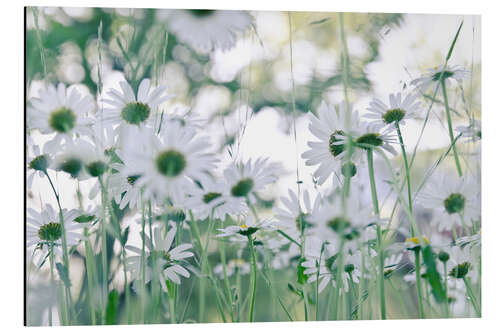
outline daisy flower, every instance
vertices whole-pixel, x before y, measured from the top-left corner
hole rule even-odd
[[[252,235],[260,230],[273,230],[274,228],[272,220],[266,219],[260,221],[256,221],[253,217],[247,216],[244,223],[240,225],[234,225],[223,228],[217,229],[220,233],[215,237],[230,237],[232,241],[246,241],[248,236]]]
[[[50,164],[50,159],[49,155],[41,153],[38,145],[32,145],[30,150],[28,150],[28,155],[27,160],[29,161],[27,171],[28,175],[27,180],[27,189],[32,187],[33,180],[35,176],[39,176],[41,178],[45,177],[45,173],[47,169]]]
[[[103,102],[110,105],[98,113],[98,118],[100,118],[105,125],[120,125],[120,127],[127,126],[136,126],[153,125],[153,110],[161,104],[171,98],[171,95],[162,95],[166,90],[166,86],[160,86],[155,88],[151,88],[151,83],[150,79],[143,79],[139,85],[136,95],[128,82],[124,81],[120,82],[121,91],[111,88],[108,92],[109,98],[102,99]]]
[[[448,264],[449,269],[448,276],[457,279],[461,279],[469,276],[474,284],[479,277],[479,273],[477,267],[480,259],[475,257],[473,251],[468,248],[462,248],[458,246],[453,246],[450,251],[450,256]]]
[[[305,164],[311,166],[320,164],[314,173],[320,185],[324,183],[331,174],[341,172],[346,152],[347,137],[346,132],[351,132],[357,129],[359,125],[359,117],[357,111],[352,112],[350,105],[349,110],[345,111],[345,103],[340,103],[338,113],[333,106],[325,104],[324,100],[318,110],[318,117],[311,113],[308,114],[310,122],[309,127],[310,132],[320,141],[310,141],[306,144],[311,148],[305,152],[301,156],[306,160]],[[350,112],[350,124],[347,124],[346,112]]]
[[[161,201],[168,197],[174,202],[180,202],[193,185],[192,180],[202,181],[215,166],[215,156],[209,151],[210,145],[209,141],[206,137],[195,136],[195,131],[191,129],[182,127],[177,123],[168,123],[162,136],[156,136],[148,130],[138,129],[129,132],[130,136],[123,149],[121,156],[125,165],[123,173],[127,177],[134,177],[134,185],[144,189],[144,198],[149,199],[156,198]]]
[[[181,264],[183,260],[193,256],[193,252],[186,251],[192,248],[192,244],[184,243],[172,248],[172,246],[176,233],[176,227],[170,229],[165,237],[163,237],[161,228],[155,227],[153,231],[153,237],[152,241],[146,234],[146,245],[145,254],[146,260],[145,283],[151,281],[154,275],[159,281],[164,291],[167,292],[166,280],[172,281],[173,283],[180,284],[181,282],[179,275],[189,278],[190,274]],[[129,245],[125,248],[135,254],[127,258],[127,263],[136,279],[141,279],[141,257],[142,249]]]
[[[236,43],[238,34],[243,33],[250,28],[253,21],[252,15],[245,11],[221,10],[199,10],[162,10],[158,11],[158,15],[159,19],[166,22],[169,31],[175,34],[179,40],[194,49],[206,53],[210,52],[215,49],[219,49],[226,51],[232,48]]]
[[[277,179],[276,170],[276,165],[268,162],[268,158],[259,158],[254,161],[250,159],[245,163],[240,162],[231,164],[224,172],[224,176],[227,183],[231,196],[238,198],[245,198],[249,197],[250,193],[257,192],[263,189],[267,185],[276,181]]]
[[[95,104],[91,96],[88,95],[84,97],[75,89],[67,89],[64,84],[59,83],[56,89],[55,85],[50,85],[45,89],[40,89],[38,98],[32,98],[29,102],[31,106],[27,109],[30,116],[30,125],[34,128],[38,129],[42,134],[56,134],[50,141],[46,143],[45,150],[48,152],[54,152],[58,150],[62,144],[72,141],[76,135],[82,136],[90,134],[90,125],[94,122],[89,116],[89,112],[93,109]]]
[[[462,134],[462,137],[466,139],[468,141],[473,141],[471,142],[482,140],[481,121],[479,120],[473,120],[470,125],[466,126],[462,125],[455,128],[456,131]]]
[[[50,204],[46,204],[42,211],[38,212],[32,208],[28,208],[27,227],[26,235],[27,241],[27,248],[31,248],[34,246],[46,255],[51,245],[54,245],[54,253],[58,258],[62,257],[62,228],[60,222],[59,212],[53,209]],[[75,218],[79,216],[79,212],[76,210],[63,209],[63,214],[64,228],[66,232],[66,243],[69,249],[80,242],[84,237],[82,233],[84,224],[74,222]]]
[[[207,176],[200,184],[202,186],[191,186],[191,190],[188,198],[186,201],[186,207],[191,209],[196,219],[203,220],[207,218],[213,213],[213,218],[225,221],[226,215],[237,214],[243,214],[247,212],[248,208],[243,197],[235,197],[230,195],[227,186],[220,180],[215,180]]]
[[[319,209],[321,201],[320,195],[317,195],[312,206],[309,193],[306,189],[303,193],[302,204],[297,196],[290,188],[288,191],[288,197],[281,197],[280,200],[282,204],[282,207],[277,207],[273,210],[279,226],[287,229],[299,236],[301,227],[306,228],[311,226],[311,224],[308,220],[313,212]]]
[[[433,221],[438,227],[439,231],[447,231],[451,230],[455,227],[468,227],[472,226],[472,221],[480,219],[480,206],[478,199],[480,190],[477,185],[477,182],[472,179],[474,177],[463,177],[459,178],[449,173],[440,173],[431,178],[417,199],[421,205],[434,211]]]
[[[126,171],[126,165],[120,164],[113,165],[113,169],[117,171],[109,176],[107,181],[108,185],[108,190],[116,203],[119,203],[119,208],[124,209],[127,205],[132,209],[137,209],[140,207],[141,199],[141,188],[137,186],[136,182],[140,175],[129,175]]]
[[[430,69],[419,78],[412,80],[411,84],[416,86],[420,92],[424,92],[428,89],[431,84],[435,83],[439,83],[440,77],[444,80],[459,82],[469,77],[470,71],[465,70],[463,67],[457,65],[453,66],[446,66],[440,65]]]
[[[393,272],[397,270],[401,262],[403,257],[403,253],[399,253],[397,254],[393,254],[384,258],[384,276],[386,277],[390,277],[393,273]]]
[[[369,112],[363,116],[371,120],[375,126],[381,128],[387,125],[394,126],[396,122],[401,125],[405,125],[405,120],[410,119],[416,119],[419,110],[420,102],[416,101],[417,95],[415,94],[408,94],[402,100],[402,94],[400,93],[389,95],[389,106],[379,99],[375,98],[371,101],[367,109]]]
[[[87,164],[93,160],[94,153],[92,145],[86,141],[79,139],[77,141],[72,141],[64,147],[64,150],[58,153],[54,158],[49,166],[52,169],[58,171],[62,171],[68,174],[73,178],[80,180],[85,180],[91,177],[87,169]],[[96,163],[95,168],[99,167]]]
[[[354,140],[355,145],[365,150],[372,147],[378,147],[394,155],[398,154],[392,146],[392,144],[397,144],[398,142],[396,136],[392,132],[394,127],[388,126],[383,128],[379,128],[377,124],[370,122],[362,122],[360,126],[358,131],[354,131],[352,135]],[[348,139],[344,136],[339,142],[339,144],[346,144]]]

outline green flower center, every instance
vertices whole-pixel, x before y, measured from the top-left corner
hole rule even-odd
[[[433,75],[432,78],[433,81],[439,81],[441,77],[441,72],[442,74],[442,80],[446,80],[448,78],[452,77],[454,74],[454,72],[444,70],[446,71],[440,72],[438,72]]]
[[[397,122],[401,121],[404,117],[406,113],[404,110],[398,108],[396,109],[389,110],[383,115],[383,119],[385,123],[389,124],[393,122]]]
[[[70,131],[75,127],[76,117],[73,111],[64,107],[62,107],[52,112],[49,118],[49,124],[52,129],[57,132],[62,133],[66,133]]]
[[[259,228],[255,227],[249,227],[244,224],[245,225],[239,226],[243,229],[237,232],[244,236],[249,236],[253,234],[258,231]]]
[[[353,264],[346,264],[344,267],[344,271],[349,274],[350,273],[352,273],[354,271],[355,267]]]
[[[444,251],[440,251],[438,255],[438,259],[442,262],[446,262],[448,261],[450,257],[448,253]]]
[[[167,220],[177,222],[181,222],[185,220],[186,219],[186,215],[184,211],[181,209],[175,209],[167,213]]]
[[[61,163],[59,166],[59,169],[71,175],[71,177],[76,178],[82,169],[83,165],[82,161],[76,158],[69,158]]]
[[[53,242],[59,239],[62,235],[62,231],[61,226],[59,223],[51,222],[50,223],[43,225],[39,228],[38,235],[40,239],[44,241]]]
[[[465,206],[465,198],[462,194],[458,193],[453,193],[444,200],[444,206],[446,211],[450,214],[458,213],[462,212]]]
[[[199,10],[189,10],[189,13],[194,16],[199,17],[199,18],[206,17],[210,16],[215,13],[215,10],[197,9]]]
[[[159,172],[163,175],[167,177],[175,177],[181,174],[181,172],[185,169],[186,165],[186,160],[184,155],[174,150],[168,150],[158,155],[156,159],[156,166]]]
[[[39,171],[46,171],[47,169],[48,164],[48,160],[46,156],[44,155],[40,155],[33,159],[29,164],[29,168]]]
[[[472,267],[471,263],[467,262],[465,262],[456,266],[450,271],[449,276],[457,278],[464,278]]]
[[[235,185],[231,188],[231,194],[236,197],[244,197],[248,195],[252,189],[254,185],[254,181],[250,178],[246,178],[241,180]]]
[[[380,134],[378,133],[367,133],[357,138],[356,143],[365,145],[376,146],[380,146],[383,144],[383,140],[380,138]],[[366,147],[362,147],[365,148],[366,150]]]
[[[139,175],[131,175],[126,178],[128,183],[128,184],[133,185],[134,185],[137,180],[142,176]]]
[[[206,205],[217,198],[221,197],[222,195],[221,193],[211,192],[209,192],[203,196],[203,201]]]
[[[480,139],[482,139],[482,130],[481,132],[480,130],[476,132],[476,136]]]
[[[98,177],[102,175],[107,170],[107,166],[104,162],[100,161],[94,161],[87,165],[86,168],[89,173],[92,177]]]
[[[336,157],[342,153],[345,149],[345,145],[341,144],[335,144],[335,143],[343,140],[338,136],[343,136],[344,132],[342,130],[338,130],[331,134],[329,141],[329,149],[331,153],[334,157]]]
[[[344,163],[341,168],[341,172],[344,177],[352,177],[356,175],[357,171],[356,165],[353,163],[349,161],[349,162]]]
[[[156,263],[161,260],[165,261],[163,267],[161,267],[162,271],[168,267],[172,264],[173,261],[169,253],[163,250],[155,250],[151,252],[147,258],[147,265],[152,268],[153,268]]]
[[[128,104],[121,110],[121,115],[124,120],[130,124],[134,125],[138,125],[143,122],[149,117],[150,113],[150,107],[146,104],[139,102],[133,102]]]
[[[337,217],[334,218],[327,223],[330,228],[336,232],[338,232],[345,229],[351,225],[350,221],[347,219],[341,216]]]

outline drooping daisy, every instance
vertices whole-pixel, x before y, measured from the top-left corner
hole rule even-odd
[[[275,167],[268,162],[268,158],[259,158],[254,161],[250,159],[245,163],[239,162],[231,164],[224,172],[224,176],[228,185],[231,196],[239,198],[248,198],[252,192],[253,193],[260,191],[267,185],[275,182],[278,178],[275,171]]]
[[[33,180],[36,175],[42,178],[45,177],[45,173],[47,169],[50,164],[50,158],[48,154],[44,154],[40,152],[40,149],[38,145],[32,145],[30,150],[28,150],[28,154],[27,158],[28,166],[27,171],[28,175],[27,180],[27,187],[29,190],[32,186]]]
[[[450,258],[448,264],[449,269],[448,276],[452,278],[459,279],[465,278],[467,277],[471,279],[473,283],[477,282],[479,275],[478,271],[479,257],[474,256],[474,252],[467,248],[462,248],[458,246],[453,246],[450,251]]]
[[[128,205],[130,209],[135,209],[139,208],[141,201],[141,188],[137,186],[136,182],[140,175],[129,175],[126,171],[126,167],[122,164],[115,164],[113,167],[117,172],[111,174],[108,179],[108,191],[110,192],[110,196],[119,204],[120,209],[124,209]]]
[[[348,110],[345,109],[345,103],[340,103],[338,113],[332,105],[328,105],[323,101],[318,110],[318,117],[309,112],[308,116],[310,121],[309,128],[312,134],[320,140],[319,142],[315,141],[309,141],[308,145],[311,149],[305,152],[301,155],[306,161],[306,165],[319,165],[313,175],[318,178],[318,183],[321,185],[327,180],[329,176],[342,170],[346,153],[346,144],[339,144],[340,141],[347,141],[346,133],[357,129],[359,125],[359,117],[357,111],[352,112],[350,105]],[[350,124],[347,124],[347,117],[346,112],[350,113]]]
[[[371,101],[367,110],[369,111],[364,117],[371,120],[377,126],[381,128],[387,125],[394,126],[396,122],[401,125],[405,125],[405,120],[416,118],[419,110],[420,102],[416,101],[417,95],[415,94],[408,94],[402,100],[402,94],[400,93],[389,95],[389,106],[379,99],[375,98]]]
[[[461,228],[471,226],[473,220],[477,221],[480,217],[480,208],[479,197],[480,189],[477,181],[474,181],[472,176],[459,178],[449,173],[438,173],[433,176],[426,185],[417,199],[423,206],[434,210],[433,223],[438,225],[438,231],[449,231],[456,227]]]
[[[64,84],[59,83],[57,87],[50,85],[45,89],[39,90],[39,97],[30,99],[28,111],[30,115],[30,125],[44,134],[56,134],[50,141],[46,143],[45,150],[48,152],[54,152],[58,150],[62,144],[70,142],[77,135],[90,135],[90,125],[94,122],[88,113],[95,107],[95,103],[90,95],[84,97],[75,89],[67,89]]]
[[[26,209],[29,215],[27,218],[27,243],[26,245],[28,249],[34,246],[45,254],[49,251],[50,246],[54,246],[54,253],[58,258],[62,257],[62,233],[63,229],[60,222],[59,212],[53,209],[50,204],[46,204],[41,212],[39,212],[32,208]],[[76,210],[63,209],[64,228],[66,232],[66,242],[68,249],[77,244],[83,237],[82,233],[84,224],[74,222],[74,219],[79,216],[79,212]]]
[[[139,85],[137,95],[133,90],[129,83],[125,81],[120,81],[121,92],[111,88],[107,93],[111,98],[101,100],[109,106],[98,113],[98,118],[106,125],[135,126],[153,126],[153,111],[162,103],[171,98],[171,95],[163,95],[167,88],[163,85],[152,89],[150,79],[143,79]]]
[[[215,49],[220,49],[224,51],[231,49],[236,43],[238,35],[249,29],[253,21],[252,15],[245,11],[221,10],[199,10],[159,10],[157,15],[159,19],[166,22],[169,31],[175,34],[180,41],[187,44],[194,49],[202,52],[207,53]]]
[[[227,186],[221,179],[215,180],[210,177],[206,177],[201,183],[201,186],[191,186],[191,190],[186,201],[186,207],[191,209],[196,219],[203,220],[209,217],[213,213],[213,218],[225,221],[226,215],[239,214],[245,214],[248,210],[244,197],[235,197],[230,195]]]
[[[275,207],[273,211],[277,220],[277,225],[288,230],[297,235],[300,234],[301,228],[305,229],[311,226],[311,222],[307,222],[309,218],[314,211],[318,211],[321,201],[321,197],[317,195],[312,206],[309,191],[305,190],[303,194],[302,202],[293,191],[289,189],[288,193],[289,197],[281,197],[279,201],[283,204],[283,208],[279,207]]]
[[[182,201],[192,185],[192,180],[201,181],[206,178],[208,173],[214,169],[216,160],[215,155],[210,152],[210,144],[206,137],[197,136],[194,130],[183,127],[177,123],[168,123],[163,135],[157,136],[148,129],[136,129],[124,145],[121,156],[125,165],[123,173],[127,177],[134,177],[134,185],[144,189],[144,198],[149,199],[156,198],[161,201],[168,197],[175,203]]]
[[[470,71],[465,70],[463,67],[457,65],[451,66],[447,65],[445,68],[442,64],[438,66],[430,69],[419,78],[412,80],[411,84],[416,86],[420,92],[424,93],[433,83],[438,84],[441,77],[444,80],[459,82],[465,79],[470,76]]]
[[[146,259],[145,272],[145,283],[151,281],[154,275],[159,281],[164,291],[167,292],[166,279],[177,284],[181,283],[179,275],[183,276],[187,278],[190,276],[189,272],[181,265],[183,260],[193,256],[192,252],[186,251],[192,248],[192,244],[184,243],[172,248],[172,246],[176,233],[176,227],[170,229],[165,237],[163,237],[161,228],[155,227],[153,231],[153,237],[152,241],[146,234],[146,243],[145,255]],[[125,248],[135,254],[126,259],[132,273],[137,280],[141,279],[141,257],[142,249],[129,245]]]

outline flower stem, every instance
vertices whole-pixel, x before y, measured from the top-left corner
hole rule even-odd
[[[449,104],[446,90],[446,86],[445,79],[441,79],[440,81],[442,89],[444,102],[445,106],[449,134],[450,138],[450,142],[453,144],[452,146],[453,153],[457,170],[459,177],[463,176],[462,175],[462,171],[455,143],[453,145],[454,140],[453,127],[452,122]]]
[[[101,195],[102,217],[100,222],[101,232],[101,242],[102,276],[103,299],[102,316],[102,323],[105,324],[106,314],[106,300],[108,296],[108,270],[107,245],[106,220],[106,207],[107,205],[104,185],[101,177],[99,177],[99,181],[101,188]]]
[[[384,321],[386,318],[386,306],[385,301],[384,278],[384,253],[382,241],[382,233],[380,223],[377,223],[376,229],[377,235],[378,250],[379,264],[379,277],[380,299],[380,305],[381,317]],[[375,181],[373,161],[373,153],[372,149],[367,149],[368,170],[369,172],[370,183],[374,213],[379,218],[379,212],[378,199]]]
[[[55,291],[54,267],[54,257],[53,252],[54,244],[55,243],[51,242],[49,248],[49,254],[50,268],[51,288],[54,288]],[[49,326],[52,326],[52,306],[50,306],[48,312],[48,318]]]
[[[407,185],[408,197],[408,205],[410,213],[411,215],[413,212],[412,196],[411,187],[410,176],[410,172],[407,155],[403,139],[400,128],[399,122],[397,121],[396,120],[395,124],[402,152],[405,168],[405,173]],[[410,225],[411,233],[412,237],[415,237],[415,232],[413,228],[413,225]]]
[[[446,262],[443,262],[444,281],[445,300],[445,305],[444,303],[445,309],[445,314],[447,318],[449,317],[449,313],[448,294],[448,290],[447,271],[447,267]]]
[[[416,247],[414,253],[415,251],[415,271],[416,277],[417,297],[418,301],[419,315],[421,319],[425,318],[423,303],[422,298],[422,292],[421,271],[420,251],[420,247]]]
[[[249,322],[253,322],[254,320],[254,309],[256,293],[257,272],[256,261],[256,256],[254,247],[254,243],[253,239],[251,235],[248,235],[248,241],[251,257],[251,262],[252,278],[251,287],[252,291],[250,304],[249,317]]]
[[[468,277],[464,277],[463,280],[465,284],[467,290],[467,294],[468,294],[471,301],[476,314],[479,318],[481,316],[481,312],[480,307],[474,295],[471,287],[470,282],[467,278]]]

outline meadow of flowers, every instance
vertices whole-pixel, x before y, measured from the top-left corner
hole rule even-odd
[[[403,47],[389,42],[393,30],[401,29],[411,17],[395,14],[253,12],[239,11],[67,8],[26,8],[26,236],[26,325],[79,325],[167,323],[343,320],[481,317],[481,149],[480,58],[463,63],[455,60],[456,44],[469,56],[477,45],[463,37],[465,29],[475,35],[474,18],[453,16],[453,33],[443,37],[447,42],[427,70],[411,63],[413,74],[388,83],[369,75],[369,68],[378,62],[386,44],[393,50]],[[269,117],[254,127],[258,118],[273,114],[279,126],[269,131]],[[398,88],[381,95],[374,90],[374,80],[379,85]]]

